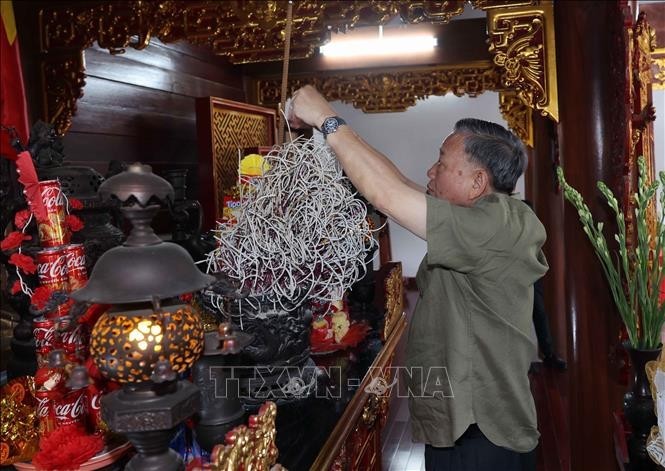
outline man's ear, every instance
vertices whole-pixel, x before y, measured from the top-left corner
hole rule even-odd
[[[482,196],[489,190],[490,186],[490,181],[489,176],[486,170],[481,168],[477,168],[474,172],[472,178],[473,178],[471,186],[469,190],[469,200],[475,200]]]

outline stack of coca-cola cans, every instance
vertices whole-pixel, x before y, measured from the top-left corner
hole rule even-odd
[[[88,358],[89,325],[79,323],[70,316],[71,301],[60,304],[33,321],[38,367],[35,377],[35,395],[37,400],[41,434],[46,434],[60,426],[77,425],[95,433],[101,425],[100,400],[104,388],[89,380],[88,371],[91,362]],[[80,244],[70,244],[71,234],[66,225],[65,199],[58,180],[39,181],[40,194],[49,218],[39,224],[38,230],[41,250],[35,255],[40,286],[47,286],[50,292],[62,292],[69,293],[86,285],[88,279],[84,246]]]
[[[46,220],[39,223],[38,230],[41,249],[36,255],[37,269],[40,285],[48,287],[51,292],[61,291],[67,293],[82,288],[87,282],[86,260],[84,246],[80,244],[70,244],[71,234],[66,225],[65,200],[58,180],[49,180],[39,182],[40,193],[48,216]],[[35,319],[33,327],[36,347],[38,366],[46,366],[49,353],[54,349],[61,348],[65,351],[68,361],[81,364],[87,356],[88,335],[87,326],[68,322],[68,315],[72,304],[68,302],[60,304],[42,317]]]
[[[50,355],[49,366],[40,367],[35,376],[35,398],[37,402],[37,414],[39,422],[39,431],[41,436],[47,435],[58,427],[67,426],[75,426],[88,432],[94,433],[102,429],[100,401],[103,391],[89,380],[87,368],[81,364],[70,370],[62,357],[62,351],[54,350]]]

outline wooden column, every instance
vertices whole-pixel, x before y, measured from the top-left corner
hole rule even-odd
[[[569,183],[581,192],[595,217],[605,222],[607,234],[615,231],[612,217],[596,186],[597,180],[603,180],[616,190],[623,156],[625,134],[624,107],[625,71],[621,5],[615,1],[568,1],[555,3],[557,61],[560,117],[559,131],[560,159]],[[568,395],[572,470],[616,470],[612,437],[611,412],[620,407],[622,389],[616,385],[611,358],[619,324],[618,316],[600,266],[572,205],[566,202],[563,206],[564,266],[565,293],[568,333],[569,386]]]
[[[530,153],[529,167],[525,176],[527,197],[532,203],[534,210],[547,230],[547,240],[543,249],[550,268],[543,281],[545,304],[554,343],[555,352],[565,358],[567,351],[567,327],[564,276],[564,234],[562,229],[563,223],[563,197],[556,183],[556,167],[559,157],[557,127],[555,122],[533,111],[534,146]]]

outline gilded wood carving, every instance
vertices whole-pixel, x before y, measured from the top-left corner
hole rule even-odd
[[[532,109],[525,105],[515,92],[501,92],[499,95],[499,104],[500,112],[510,128],[522,141],[527,146],[533,147],[533,128]]]
[[[288,88],[290,93],[307,84],[313,85],[328,99],[332,101],[339,100],[351,104],[355,107],[369,113],[403,111],[431,95],[439,96],[451,92],[457,96],[475,96],[487,90],[502,90],[500,71],[489,63],[483,61],[456,66],[447,66],[370,71],[360,73],[356,71],[311,75],[303,77],[295,76],[289,79]],[[259,104],[269,106],[279,103],[281,80],[276,78],[256,81],[256,96]]]
[[[277,60],[282,58],[287,1],[239,0],[221,2],[209,1],[177,1],[171,0],[148,2],[135,0],[122,2],[81,2],[75,5],[56,4],[41,10],[39,16],[42,88],[45,121],[53,123],[58,134],[64,134],[69,127],[85,82],[83,50],[96,42],[112,54],[121,54],[127,48],[144,49],[153,36],[167,42],[183,40],[208,46],[216,53],[227,56],[232,63],[240,63]],[[383,24],[398,14],[407,23],[444,23],[462,12],[465,2],[461,0],[439,1],[381,1],[303,0],[294,2],[294,17],[291,52],[291,58],[306,57],[328,40],[331,32],[347,30],[354,27]],[[472,69],[465,71],[440,71],[435,73],[434,84],[430,87],[421,72],[357,76],[349,79],[343,87],[338,87],[337,93],[368,111],[398,111],[413,105],[423,93],[444,94],[449,89],[455,93],[477,94],[486,89],[494,89],[496,70]],[[546,113],[555,118],[556,88],[548,81],[544,97],[537,93],[533,82],[521,80],[526,74],[520,72],[515,79],[506,71],[504,79],[515,83],[527,105],[538,108],[546,101]],[[492,0],[471,0],[473,8],[487,10],[489,15],[499,18],[498,12],[528,8],[533,12],[547,12],[547,8],[527,7],[539,3],[535,0],[496,1]],[[544,36],[548,43],[542,58],[546,77],[554,77],[553,46],[548,45],[552,29],[547,27]],[[512,64],[507,49],[512,42],[512,32],[506,32],[504,36],[506,52],[496,45],[497,62]],[[416,88],[403,99],[395,91],[395,87]],[[374,89],[381,90],[381,96],[374,98],[365,95]],[[264,103],[275,102],[267,89]],[[351,98],[355,87],[360,90]]]
[[[216,445],[211,454],[210,469],[214,471],[257,470],[268,470],[276,463],[278,452],[275,442],[276,431],[275,422],[277,411],[276,405],[272,402],[267,402],[261,406],[258,414],[250,416],[248,426],[242,425],[236,427],[226,434],[225,444]]]
[[[404,285],[402,275],[402,267],[401,262],[393,262],[394,266],[390,270],[384,282],[384,287],[386,295],[385,300],[385,317],[383,335],[384,340],[388,338],[397,322],[404,312]]]
[[[637,180],[638,176],[637,157],[644,156],[647,164],[648,177],[651,182],[655,177],[654,135],[653,124],[655,117],[655,110],[653,106],[652,89],[653,72],[652,67],[652,54],[656,49],[656,43],[654,30],[648,23],[645,13],[641,12],[635,24],[626,27],[627,43],[627,63],[630,69],[627,80],[628,84],[629,116],[627,120],[629,145],[624,168],[624,190],[623,205],[626,222],[627,240],[629,244],[634,240],[636,232],[633,207],[634,203],[631,197],[637,190]],[[655,207],[652,205],[646,215],[648,226],[655,230],[656,219]]]
[[[505,86],[516,90],[519,97],[525,104],[558,122],[558,108],[555,53],[553,7],[550,1],[540,5],[524,7],[488,10],[488,29],[490,41],[489,49],[494,56],[494,63],[502,69],[503,73],[502,79]]]

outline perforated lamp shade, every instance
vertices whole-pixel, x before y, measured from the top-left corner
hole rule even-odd
[[[189,369],[199,357],[203,349],[204,332],[202,324],[196,312],[188,305],[179,305],[164,309],[156,313],[150,310],[126,311],[118,310],[105,313],[94,326],[91,336],[91,349],[94,353],[95,363],[105,377],[120,383],[137,383],[151,380],[155,365],[161,359],[169,362],[174,372],[181,373]]]

